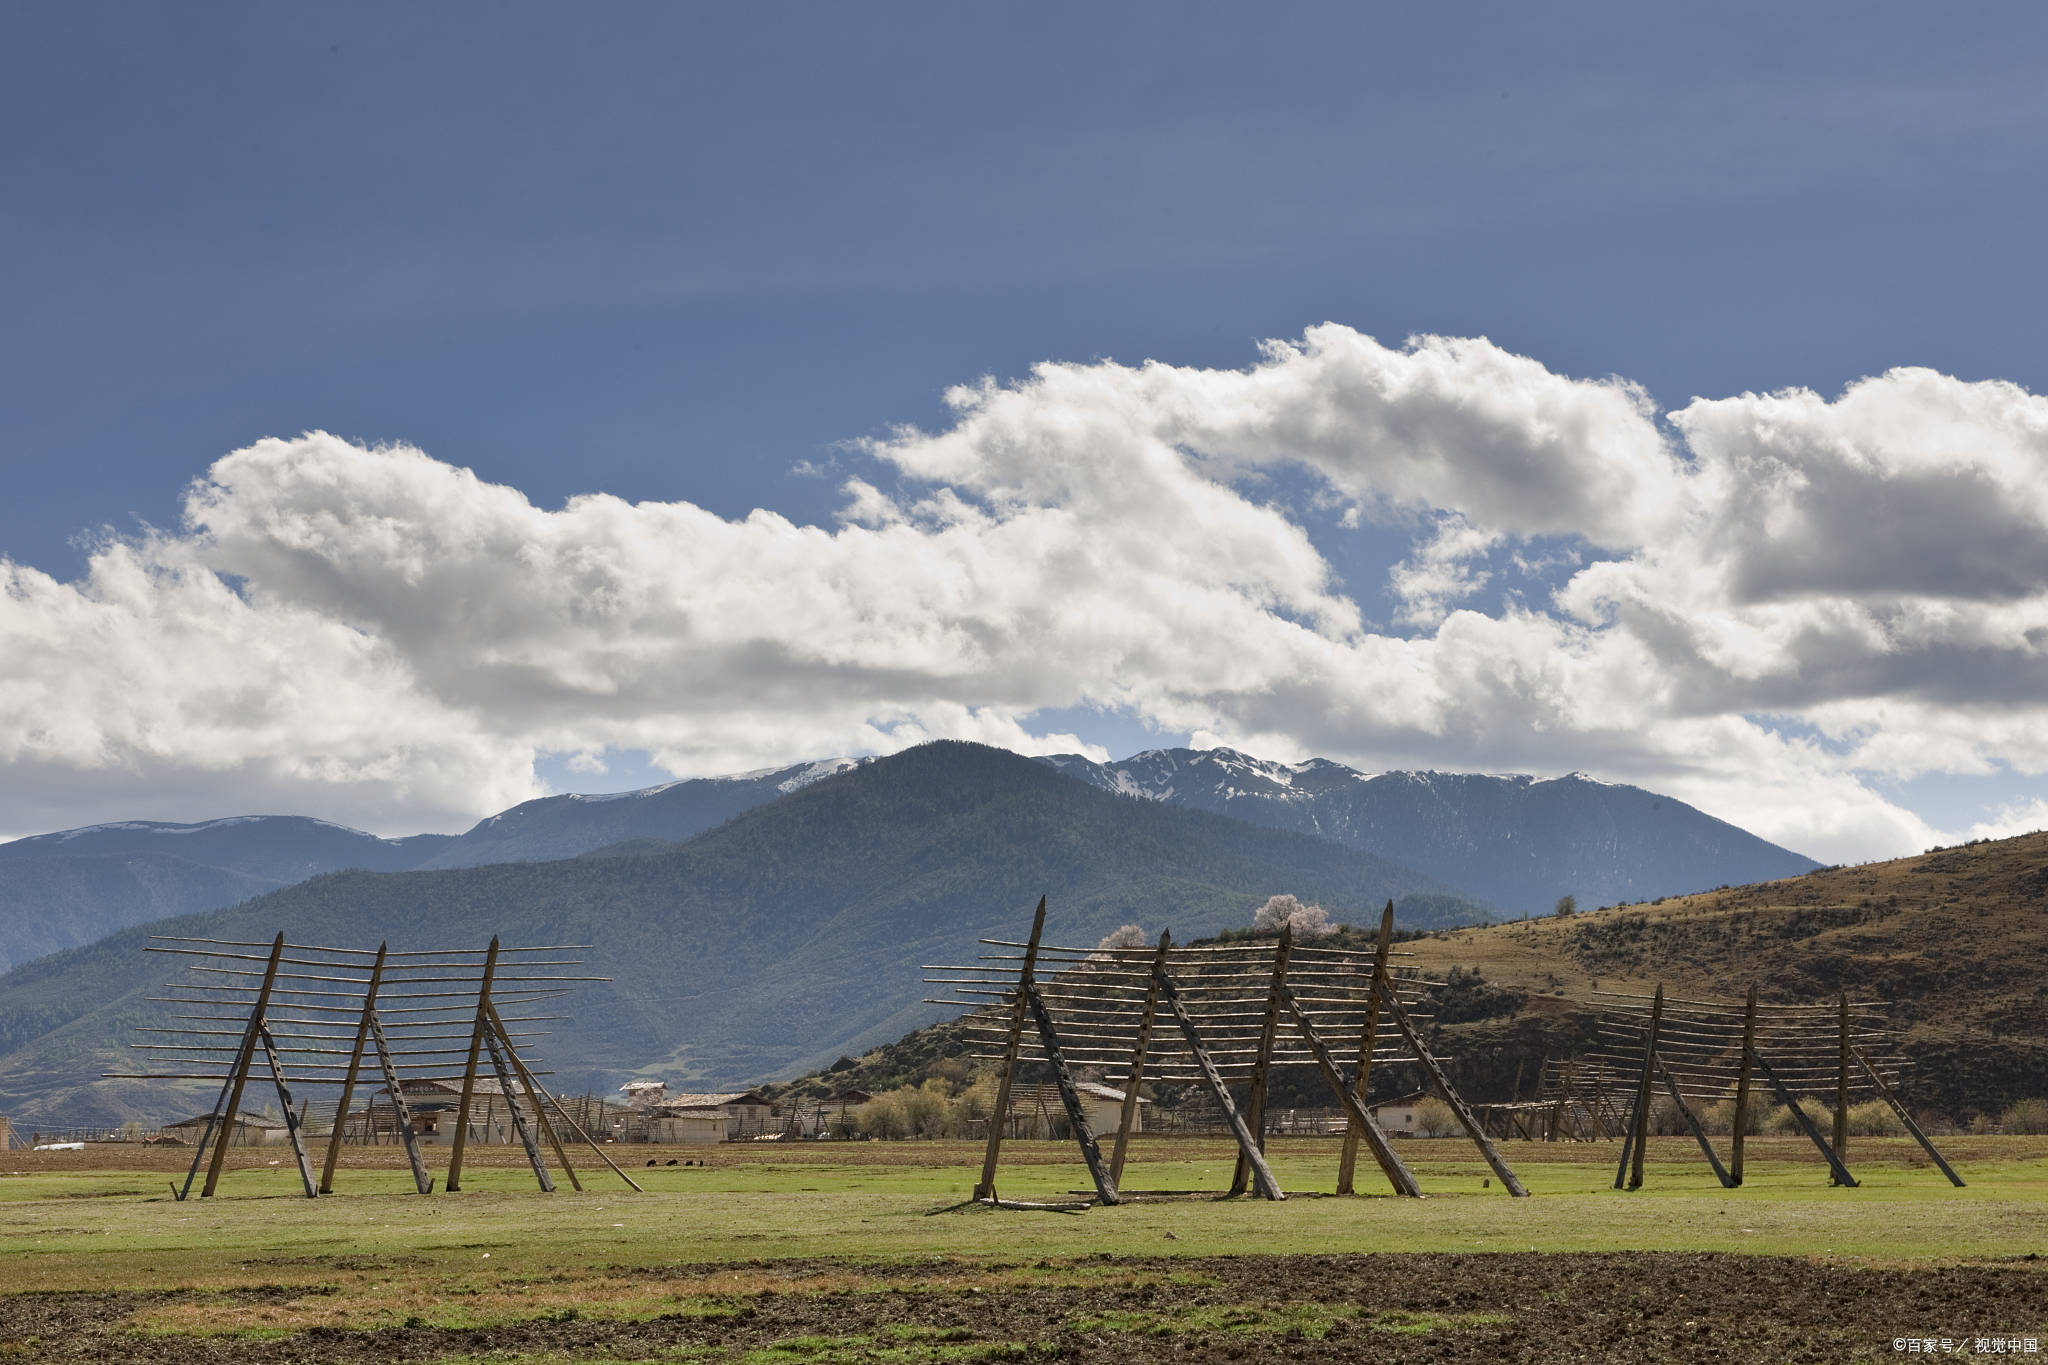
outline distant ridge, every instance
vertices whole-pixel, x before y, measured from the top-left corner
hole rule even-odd
[[[577,989],[542,1051],[566,1087],[610,1086],[645,1072],[712,1088],[796,1073],[901,1034],[928,1019],[920,963],[972,960],[978,936],[1014,937],[1040,895],[1049,897],[1049,935],[1088,946],[1127,921],[1190,936],[1248,924],[1257,905],[1279,890],[1322,902],[1336,918],[1368,919],[1389,898],[1412,927],[1474,922],[1486,912],[1428,877],[1334,843],[1160,803],[1115,798],[1007,751],[940,741],[815,781],[678,846],[557,861],[390,873],[345,872],[317,878],[225,910],[135,928],[0,976],[0,1112],[87,1120],[149,1115],[191,1104],[193,1097],[92,1077],[124,1067],[129,1029],[177,1009],[149,1001],[180,960],[142,953],[149,931],[262,941],[281,930],[297,941],[421,947],[481,941],[591,943],[590,972],[614,980]]]
[[[1109,791],[1226,814],[1250,822],[1317,835],[1413,867],[1517,915],[1548,912],[1567,893],[1586,908],[1798,875],[1821,865],[1667,796],[1574,774],[1555,779],[1428,772],[1364,773],[1323,758],[1289,766],[1221,748],[1152,750],[1111,765],[1068,754],[1042,760],[1060,771]]]

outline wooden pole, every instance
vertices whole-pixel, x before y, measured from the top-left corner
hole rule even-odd
[[[485,1002],[489,1018],[488,1040],[494,1037],[502,1046],[516,1075],[520,1079],[533,1103],[538,1124],[574,1189],[581,1193],[580,1181],[547,1115],[543,1096],[523,1060],[518,1055],[495,1010],[494,1004]],[[516,1097],[507,1089],[508,1108],[516,1109]]]
[[[1004,1128],[1007,1124],[1014,1078],[1019,1065],[1023,1027],[1028,1011],[1026,987],[1031,983],[1046,913],[1046,900],[1043,896],[1037,906],[1021,967],[1006,1050],[1004,1065],[992,1114],[981,1174],[972,1196],[977,1200],[996,1199],[995,1180]]]
[[[1138,1115],[1139,1092],[1159,999],[1158,977],[1163,972],[1170,946],[1170,932],[1162,931],[1154,960],[1126,1079],[1125,1094],[1110,1163],[1111,1180],[1120,1186],[1130,1135]]]
[[[1799,1104],[1798,1099],[1780,1079],[1760,1053],[1752,1053],[1756,1065],[1779,1098],[1789,1109],[1803,1132],[1824,1156],[1830,1166],[1832,1183],[1842,1186],[1855,1187],[1858,1183]]]
[[[360,1065],[368,1038],[371,1015],[385,962],[388,943],[380,943],[366,989],[363,1010],[355,1037],[337,1108],[336,1119],[325,1154],[318,1190],[320,1194],[332,1194],[333,1181],[344,1136],[346,1117],[358,1079]]]
[[[1714,1151],[1701,1123],[1686,1101],[1672,1073],[1659,1057],[1657,1061],[1657,1070],[1680,1113],[1717,1177],[1723,1188],[1734,1188],[1734,1182]]]
[[[644,1193],[644,1189],[606,1154],[579,1122],[572,1117],[563,1106],[540,1085],[516,1050],[510,1046],[508,1037],[507,1046],[511,1061],[530,1094],[538,1095],[541,1101],[551,1103],[567,1125],[626,1183],[637,1192]],[[491,1020],[501,1037],[506,1037],[502,1022],[492,1005]],[[565,1170],[572,1169],[564,1158]]]
[[[259,1037],[279,1101],[282,1115],[307,1197],[317,1198],[317,1185],[300,1131],[300,1120],[294,1112],[292,1099],[274,1040],[266,1025],[259,1029]]]
[[[1301,1035],[1310,1048],[1324,1077],[1346,1111],[1351,1130],[1360,1132],[1398,1195],[1420,1197],[1421,1191],[1414,1176],[1401,1160],[1353,1087],[1346,1086],[1333,1057],[1291,992],[1283,987],[1283,1000]]]
[[[487,1021],[486,1007],[490,1000],[490,990],[500,942],[495,935],[489,945],[479,987],[478,1000],[465,1069],[445,1189],[451,1192],[460,1190],[460,1178],[467,1133],[467,1126]]]
[[[413,1123],[409,1103],[405,1100],[402,1081],[378,1011],[373,1005],[368,1014],[372,1038],[391,1101],[397,1140],[404,1146],[415,1181],[416,1191],[422,1195],[431,1194],[433,1186]]]
[[[1292,945],[1291,925],[1283,925],[1276,947],[1268,998],[1249,1090],[1247,1125],[1260,1152],[1264,1152],[1266,1098],[1272,1058],[1277,1042],[1282,993],[1285,989],[1285,976]],[[1250,1169],[1246,1156],[1241,1153],[1235,1165],[1229,1193],[1234,1196],[1244,1194],[1248,1184]]]
[[[1056,1085],[1069,1122],[1071,1132],[1080,1149],[1101,1203],[1112,1206],[1120,1203],[1117,1186],[1104,1163],[1064,1055],[1051,1013],[1036,985],[1032,984],[1024,988],[1044,1048],[1053,1070]]]
[[[1753,983],[1747,992],[1743,1030],[1742,1052],[1739,1065],[1735,1103],[1730,1174],[1733,1187],[1743,1183],[1745,1143],[1752,1097],[1752,1063],[1757,1017],[1757,988]]]
[[[1260,1151],[1184,1005],[1170,975],[1161,970],[1158,974],[1161,998],[1171,1012],[1210,1091],[1238,1143],[1240,1152],[1251,1165],[1255,1191],[1269,1200],[1280,1201],[1286,1197]]]
[[[224,1167],[226,1151],[232,1141],[244,1089],[276,976],[284,945],[284,936],[281,931],[275,938],[251,1013],[244,1042],[231,1081],[224,1114],[219,1118],[222,1125],[201,1193],[202,1198],[213,1196]]]
[[[1382,914],[1376,945],[1366,1010],[1352,1089],[1362,1109],[1369,1099],[1369,1077],[1374,1053],[1380,1008],[1381,979],[1386,979],[1394,917],[1394,903],[1389,899]],[[1353,1184],[1358,1147],[1365,1130],[1347,1119],[1347,1129],[1341,1154],[1336,1193],[1346,1195],[1354,1193]]]
[[[1849,1006],[1845,990],[1839,996],[1839,1055],[1833,1126],[1833,1147],[1838,1158],[1846,1162],[1846,1147],[1849,1135],[1849,1097],[1852,1041]]]
[[[1909,1132],[1955,1187],[1963,1187],[1965,1182],[1948,1164],[1916,1122],[1882,1075],[1860,1047],[1853,1050],[1856,1058],[1875,1084],[1879,1092]]]
[[[1623,1144],[1613,1186],[1617,1191],[1626,1188],[1627,1176],[1635,1146],[1636,1124],[1635,1120],[1637,1109],[1643,1100],[1639,1087],[1633,1094],[1622,1127]]]
[[[513,1074],[502,1053],[495,1031],[487,1028],[483,1040],[484,1046],[503,1093],[508,1100],[508,1108],[514,1129],[527,1154],[541,1191],[551,1193],[555,1190],[554,1183],[546,1167],[536,1140],[516,1100],[517,1086]]]
[[[1663,984],[1659,983],[1654,996],[1650,1023],[1645,1045],[1645,1054],[1638,1092],[1638,1103],[1634,1117],[1634,1148],[1628,1186],[1631,1190],[1640,1188],[1644,1181],[1646,1148],[1652,1100],[1652,1077],[1659,1039],[1663,1006]]]
[[[1390,980],[1385,982],[1384,996],[1386,1007],[1418,1060],[1490,1167],[1511,1195],[1518,1198],[1527,1197],[1528,1193],[1482,1128],[1438,1061],[1427,1047],[1411,1021]]]

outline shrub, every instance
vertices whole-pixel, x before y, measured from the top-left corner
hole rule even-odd
[[[901,1089],[876,1095],[858,1110],[857,1123],[859,1131],[865,1136],[884,1139],[902,1138],[910,1131],[909,1117],[904,1106]]]
[[[1559,898],[1555,905],[1554,913],[1558,917],[1563,918],[1573,916],[1576,911],[1576,901],[1575,896],[1568,894]]]
[[[2004,1112],[2001,1118],[2001,1131],[2008,1133],[2036,1135],[2048,1133],[2048,1099],[2036,1098],[2026,1098],[2013,1102]]]
[[[1454,1112],[1447,1102],[1435,1097],[1430,1097],[1417,1104],[1417,1124],[1422,1136],[1430,1138],[1446,1137],[1458,1132],[1460,1126]]]

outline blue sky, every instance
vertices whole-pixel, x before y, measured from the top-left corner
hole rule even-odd
[[[1482,338],[1576,381],[1622,375],[1662,414],[1707,399],[1805,386],[1824,397],[1899,365],[2048,393],[2048,276],[2040,262],[2048,117],[2039,71],[2048,18],[2041,6],[1033,6],[205,7],[73,6],[17,11],[0,62],[0,235],[9,325],[0,335],[0,555],[66,584],[83,582],[101,537],[180,530],[184,491],[230,451],[317,428],[362,447],[401,441],[553,510],[587,492],[834,527],[851,477],[910,499],[929,481],[857,444],[904,423],[944,431],[948,385],[1025,379],[1040,361],[1247,369],[1264,341],[1333,321],[1395,348],[1412,333]],[[231,765],[204,778],[130,735],[107,762],[30,753],[15,774],[63,795],[0,813],[15,833],[82,818],[258,798],[321,806],[318,786],[270,785]],[[1309,506],[1328,472],[1272,469],[1239,492],[1284,503],[1368,625],[1409,641],[1439,628],[1404,611],[1386,579],[1448,504],[1438,497],[1344,526],[1339,505]],[[1095,685],[959,698],[1121,752],[1164,738],[1273,738],[1276,728],[1138,700],[1107,674]],[[2044,792],[2031,764],[1983,751],[1943,772],[1922,758],[1860,768],[1859,786],[1948,832]],[[522,735],[545,782],[600,788],[653,779],[725,752],[630,728],[594,739]],[[1507,529],[1484,552],[1493,574],[1463,605],[1497,618],[1510,585],[1541,600],[1574,566],[1511,577],[1506,560],[1585,539]],[[1648,783],[1656,767],[1506,743],[1444,746],[1441,767],[1583,766]],[[453,799],[402,801],[374,783],[324,809],[358,823],[460,822]],[[1359,741],[1356,761],[1421,762],[1428,744]],[[1793,709],[1772,732],[1879,725]]]

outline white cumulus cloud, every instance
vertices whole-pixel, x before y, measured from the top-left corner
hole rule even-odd
[[[630,748],[683,775],[962,736],[1031,752],[1089,747],[1033,724],[1046,709],[1099,706],[1280,758],[1317,753],[1367,766],[1588,772],[1654,787],[1822,858],[1874,857],[1923,846],[1939,833],[1869,783],[1930,772],[2048,771],[2048,403],[2014,386],[1897,369],[1829,398],[1803,391],[1696,400],[1662,420],[1644,392],[1623,380],[1569,378],[1481,339],[1420,338],[1396,348],[1327,324],[1237,370],[1046,363],[1021,382],[956,388],[947,426],[871,441],[833,527],[590,494],[551,511],[410,447],[363,448],[318,432],[229,453],[192,487],[178,531],[104,542],[73,583],[0,559],[0,828],[31,829],[110,816],[297,809],[386,830],[451,826],[536,793],[535,759]],[[1411,539],[1382,581],[1339,583],[1309,513],[1344,507],[1335,537],[1367,524]],[[1391,600],[1397,628],[1372,625],[1372,608]]]

